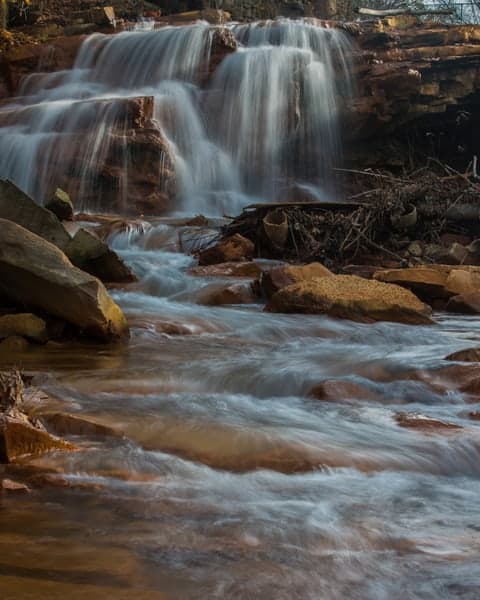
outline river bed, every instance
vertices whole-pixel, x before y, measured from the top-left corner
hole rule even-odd
[[[197,598],[334,600],[477,599],[480,580],[479,554],[480,428],[467,414],[480,408],[454,389],[437,388],[411,373],[425,372],[433,383],[449,352],[480,344],[480,322],[474,318],[437,314],[435,326],[418,327],[390,323],[362,324],[316,316],[268,314],[261,304],[227,307],[198,305],[199,291],[214,280],[187,274],[195,259],[176,250],[179,228],[162,223],[150,229],[117,236],[112,243],[142,279],[140,285],[112,292],[133,325],[129,346],[55,345],[34,348],[13,361],[24,370],[44,374],[37,377],[52,406],[91,417],[124,432],[124,437],[77,441],[79,452],[46,454],[30,463],[40,470],[51,470],[50,484],[25,495],[5,495],[0,501],[0,588],[2,600],[79,598],[188,600]],[[401,428],[394,417],[399,412],[420,413],[462,426],[449,432]],[[349,393],[321,401],[309,395],[310,389],[326,380],[354,384],[366,394]]]

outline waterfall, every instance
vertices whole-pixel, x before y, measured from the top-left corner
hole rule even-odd
[[[170,210],[211,214],[232,214],[254,200],[271,201],[290,198],[300,186],[319,198],[332,191],[332,168],[339,159],[337,100],[349,95],[349,44],[343,31],[321,27],[306,20],[281,20],[229,26],[239,46],[222,60],[211,77],[207,77],[216,27],[203,23],[179,27],[141,28],[111,36],[95,34],[83,42],[72,71],[48,74],[36,73],[25,78],[18,96],[0,108],[0,177],[10,179],[43,204],[58,184],[69,188],[78,210],[135,212],[134,203],[144,182],[171,200]],[[128,98],[153,97],[154,108],[145,134],[149,141],[162,139],[162,157],[149,164],[141,164],[132,157],[132,138],[135,143],[131,111],[125,103]],[[166,184],[166,172],[172,177]]]

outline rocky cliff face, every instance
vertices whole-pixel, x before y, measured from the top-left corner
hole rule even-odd
[[[342,114],[345,160],[352,167],[411,167],[416,152],[424,157],[434,155],[464,168],[473,155],[480,155],[479,142],[475,134],[480,125],[480,26],[448,26],[440,24],[422,24],[411,17],[397,17],[350,24],[330,23],[348,31],[351,37],[355,91],[343,103]],[[158,182],[151,179],[145,169],[139,168],[128,192],[138,210],[148,212],[167,207],[174,194],[173,169],[165,141],[153,133],[151,101],[147,98],[133,101],[145,118],[133,120],[127,129],[131,132],[127,143],[123,132],[112,131],[110,135],[131,146],[131,155],[138,158],[138,165],[145,165],[146,158],[166,165],[165,171],[168,175],[162,195],[154,190]],[[53,72],[71,68],[84,36],[73,35],[53,38],[45,43],[34,42],[13,48],[0,59],[0,98],[7,98],[18,92],[26,75],[37,72]],[[213,41],[209,69],[203,64],[200,79],[203,86],[207,86],[214,70],[226,55],[236,50],[236,42],[228,28],[218,27]],[[98,180],[105,190],[115,190],[121,166],[111,152]],[[64,180],[62,186],[70,190],[69,181]],[[69,160],[69,156],[59,156],[59,160]],[[65,175],[68,179],[70,170],[66,168]],[[92,172],[93,180],[99,175]]]
[[[396,17],[354,27],[352,31],[357,50],[354,68],[358,87],[352,103],[346,106],[345,133],[347,157],[354,163],[369,166],[392,166],[406,164],[409,158],[409,145],[427,154],[438,155],[446,159],[464,161],[466,157],[480,153],[479,143],[474,134],[480,124],[480,26],[447,26],[439,24],[421,24],[412,17]]]

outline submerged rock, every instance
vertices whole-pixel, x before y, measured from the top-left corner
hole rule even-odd
[[[74,216],[74,208],[71,200],[69,195],[61,189],[57,188],[52,198],[44,207],[49,210],[55,214],[60,221],[69,221],[73,220]]]
[[[353,381],[345,380],[335,380],[326,380],[312,388],[308,395],[319,400],[331,402],[340,402],[346,400],[379,400],[379,395],[365,386]]]
[[[68,259],[57,247],[14,223],[0,219],[0,227],[2,234],[0,241],[0,292],[22,305],[33,307],[64,320],[73,325],[83,334],[105,341],[111,341],[128,336],[128,325],[122,311],[111,298],[99,280],[73,266]]]
[[[470,349],[465,349],[451,354],[447,356],[445,360],[453,361],[466,362],[480,362],[480,348],[468,348]]]
[[[199,265],[203,266],[221,263],[232,262],[242,262],[253,257],[254,251],[254,245],[252,241],[239,234],[235,234],[226,238],[217,244],[202,251],[199,255]]]
[[[45,321],[31,313],[22,313],[20,314],[13,314],[5,315],[0,317],[0,338],[20,337],[29,339],[36,342],[43,343],[47,341],[47,330]]]
[[[97,422],[91,419],[82,416],[59,412],[39,414],[39,419],[47,428],[52,430],[56,435],[65,436],[63,435],[83,436],[120,437],[121,433],[110,427]]]
[[[329,277],[317,278],[288,286],[274,294],[267,306],[266,310],[273,312],[321,314],[362,322],[389,321],[413,324],[431,324],[431,309],[417,298],[413,293],[398,286],[348,275],[333,275]]]
[[[414,429],[418,429],[427,432],[436,432],[440,433],[463,429],[461,426],[454,423],[448,422],[417,413],[398,413],[394,417],[399,426]]]

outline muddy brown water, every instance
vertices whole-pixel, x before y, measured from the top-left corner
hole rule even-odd
[[[480,406],[457,390],[455,386],[434,386],[435,374],[448,365],[443,358],[456,350],[480,344],[480,320],[438,314],[432,328],[385,323],[366,325],[314,316],[263,314],[261,305],[206,307],[192,302],[211,280],[186,274],[194,260],[174,251],[179,228],[161,223],[148,231],[118,235],[112,242],[142,279],[136,289],[112,292],[133,324],[129,346],[55,345],[33,347],[26,353],[2,361],[37,373],[43,389],[49,394],[48,406],[92,417],[125,433],[123,438],[75,439],[79,452],[48,454],[29,462],[28,468],[49,474],[49,485],[36,486],[31,494],[4,495],[0,500],[0,596],[2,600],[71,598],[188,600],[200,598],[333,600],[478,599],[480,579],[480,423],[467,417]],[[399,427],[397,413],[418,413],[462,427],[448,432]],[[331,382],[327,399],[310,398],[309,390],[326,380],[342,382],[337,398]],[[178,335],[172,335],[165,323],[182,324]],[[411,377],[414,372],[427,373],[428,377]]]

